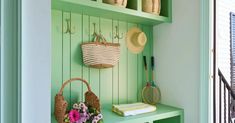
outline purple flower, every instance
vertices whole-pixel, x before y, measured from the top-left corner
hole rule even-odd
[[[69,112],[69,116],[70,122],[74,123],[75,122],[79,120],[80,119],[80,115],[78,111],[76,110],[72,110]]]
[[[89,116],[87,113],[80,113],[80,118],[77,122],[76,120],[76,123],[84,123],[88,120],[89,120],[90,117]]]

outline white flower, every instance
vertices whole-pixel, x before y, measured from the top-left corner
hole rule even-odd
[[[98,114],[97,117],[99,117],[101,120],[103,117],[103,115],[102,114]]]
[[[79,110],[79,106],[76,102],[74,105],[73,103],[73,108]]]

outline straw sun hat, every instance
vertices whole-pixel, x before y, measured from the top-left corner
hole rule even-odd
[[[135,27],[133,28],[132,28],[127,32],[126,37],[126,42],[128,49],[132,52],[136,54],[141,52],[142,50],[143,52],[144,47],[147,42],[147,38],[144,32],[142,32],[139,28]]]

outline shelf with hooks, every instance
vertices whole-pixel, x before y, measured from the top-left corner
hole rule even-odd
[[[127,4],[127,8],[124,8],[111,5],[103,3],[102,2],[101,0],[94,1],[88,0],[53,0],[52,4],[52,8],[55,9],[66,11],[70,11],[74,12],[81,13],[93,16],[119,20],[125,21],[129,21],[135,23],[139,23],[149,25],[157,25],[163,23],[170,23],[172,20],[172,15],[171,8],[172,0],[163,0],[161,4],[162,8],[161,13],[160,15],[154,15],[149,13],[143,12],[142,13],[141,6],[141,0],[136,0],[133,2],[135,0],[132,0]]]

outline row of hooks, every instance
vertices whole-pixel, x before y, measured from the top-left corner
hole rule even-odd
[[[67,25],[67,26],[64,32],[66,34],[73,34],[77,31],[76,30],[74,26],[72,30],[71,24],[71,20],[69,19],[64,20],[66,21]],[[123,32],[120,36],[119,32],[119,28],[120,27],[116,26],[115,27],[114,37],[113,35],[114,39],[122,39],[123,37]],[[93,23],[93,26],[94,30],[93,35],[94,35],[98,34],[96,32],[96,23]],[[102,33],[100,29],[99,31],[100,35]]]

